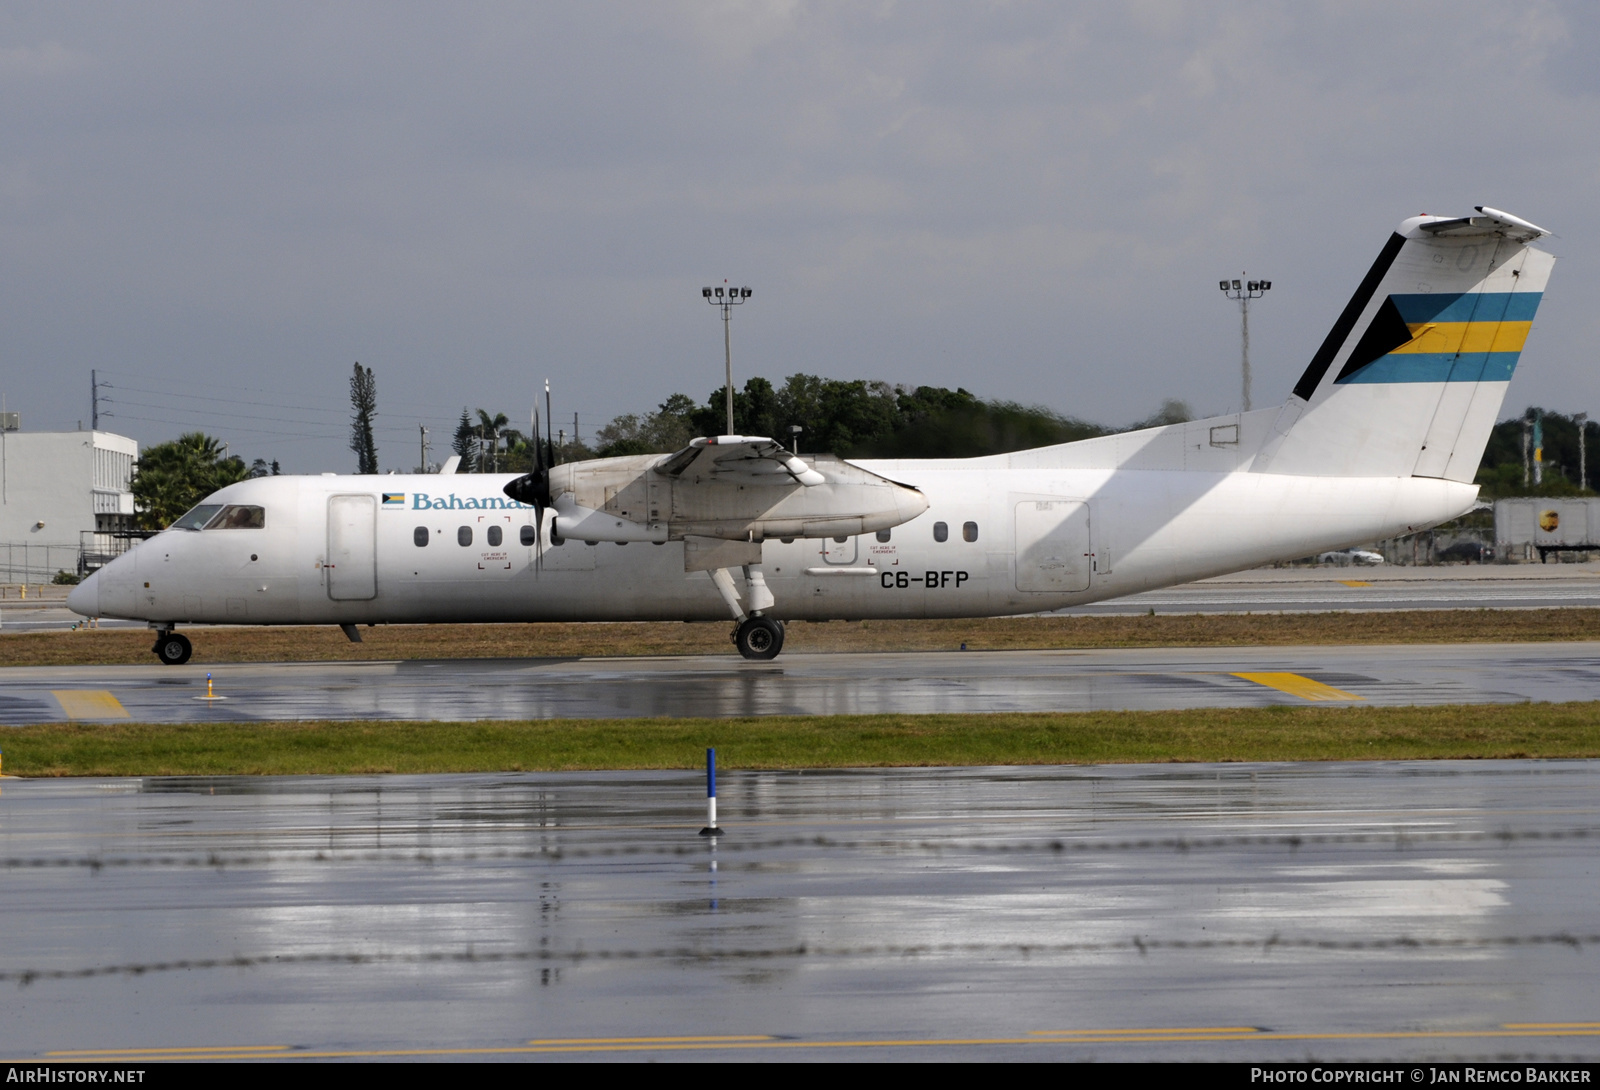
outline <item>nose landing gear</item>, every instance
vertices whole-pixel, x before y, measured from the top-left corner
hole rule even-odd
[[[192,654],[192,644],[186,637],[172,630],[166,630],[158,633],[157,639],[152,650],[163,663],[169,665],[180,665],[188,662]]]
[[[763,615],[753,615],[741,622],[733,633],[733,641],[743,657],[754,660],[770,660],[776,658],[783,648],[785,632],[783,622]]]

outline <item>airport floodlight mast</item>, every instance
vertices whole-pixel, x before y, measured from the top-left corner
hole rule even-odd
[[[736,434],[734,426],[733,387],[731,364],[731,338],[730,334],[731,308],[749,299],[752,293],[750,287],[706,287],[702,289],[703,298],[709,303],[720,307],[725,331],[725,355],[726,377],[725,397],[728,435]]]
[[[1249,359],[1249,332],[1248,317],[1250,301],[1262,297],[1271,287],[1271,280],[1220,280],[1219,285],[1227,299],[1239,301],[1241,312],[1242,349],[1241,359],[1242,377],[1242,411],[1251,411],[1251,373]]]

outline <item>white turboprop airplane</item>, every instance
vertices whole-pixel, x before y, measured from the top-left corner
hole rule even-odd
[[[547,452],[527,475],[308,476],[255,478],[221,489],[168,528],[93,574],[70,593],[68,605],[82,615],[146,620],[158,632],[154,651],[165,664],[187,662],[192,648],[179,623],[338,625],[355,641],[359,625],[465,622],[736,619],[734,642],[746,658],[771,659],[782,649],[785,620],[999,616],[1041,612],[1121,596],[1416,531],[1466,513],[1478,495],[1472,482],[1555,259],[1527,244],[1549,233],[1515,216],[1480,206],[1472,217],[1410,217],[1391,236],[1283,406],[1001,455],[959,460],[862,461],[794,456],[768,437],[703,437],[675,454],[602,459],[550,467]]]

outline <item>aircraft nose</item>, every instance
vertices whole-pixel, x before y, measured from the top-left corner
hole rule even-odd
[[[69,592],[67,599],[67,605],[70,610],[83,616],[92,618],[100,616],[100,577],[98,571],[89,575]]]

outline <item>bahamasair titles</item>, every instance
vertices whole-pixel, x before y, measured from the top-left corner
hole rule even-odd
[[[88,577],[67,599],[78,614],[148,621],[162,662],[180,664],[192,654],[181,624],[339,625],[354,640],[361,624],[732,619],[737,650],[750,659],[777,656],[788,620],[1002,616],[1056,610],[1417,531],[1466,513],[1478,497],[1474,478],[1555,259],[1531,245],[1548,231],[1483,206],[1467,217],[1410,217],[1389,238],[1283,405],[1002,455],[959,460],[852,461],[794,454],[770,438],[730,435],[699,438],[678,452],[550,465],[547,439],[531,474],[251,478],[218,491],[175,523]]]

